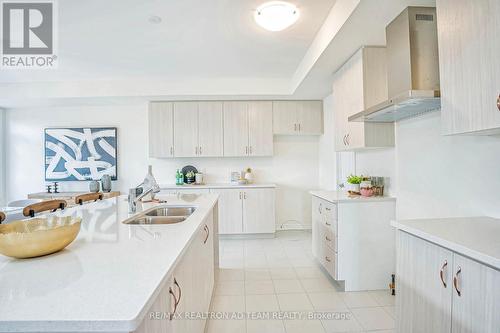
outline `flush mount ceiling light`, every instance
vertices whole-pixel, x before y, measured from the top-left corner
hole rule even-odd
[[[298,20],[299,16],[299,12],[296,6],[292,4],[286,2],[280,1],[273,1],[262,4],[257,9],[254,15],[256,23],[265,29],[273,32],[277,31],[281,31],[291,26]]]

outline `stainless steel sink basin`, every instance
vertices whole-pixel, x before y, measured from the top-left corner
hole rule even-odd
[[[159,216],[155,217],[149,216],[140,216],[130,221],[124,223],[127,223],[125,224],[144,225],[148,225],[169,224],[174,224],[179,223],[185,221],[187,217],[182,216],[176,217],[178,216]]]
[[[161,207],[149,212],[144,215],[148,216],[189,216],[195,211],[195,207]]]
[[[172,207],[160,207],[139,215],[132,219],[123,222],[124,224],[141,225],[173,224],[183,222],[195,211],[195,207],[170,206]]]

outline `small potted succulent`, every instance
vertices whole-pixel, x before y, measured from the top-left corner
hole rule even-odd
[[[195,182],[195,173],[193,171],[189,171],[186,175],[186,182],[187,184],[191,184]]]
[[[351,175],[347,177],[347,185],[346,187],[349,193],[352,194],[360,194],[360,185],[363,180],[363,177],[361,176]]]

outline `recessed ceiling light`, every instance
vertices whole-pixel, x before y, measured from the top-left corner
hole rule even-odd
[[[148,21],[153,24],[158,24],[162,22],[162,18],[158,16],[157,16],[154,15],[149,17]]]
[[[292,4],[286,2],[280,1],[272,1],[263,4],[257,8],[254,16],[256,23],[265,29],[271,31],[281,31],[291,26],[298,20],[299,16],[299,12],[296,6]]]

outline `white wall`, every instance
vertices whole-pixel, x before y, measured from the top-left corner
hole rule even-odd
[[[356,174],[380,177],[384,177],[385,179],[384,194],[389,195],[394,195],[395,193],[397,180],[396,173],[396,151],[393,147],[389,149],[380,149],[364,151],[355,153],[355,164]]]
[[[318,137],[275,137],[274,150],[274,157],[258,158],[201,158],[164,160],[148,158],[147,109],[146,103],[141,105],[94,107],[88,106],[7,110],[6,132],[7,138],[7,182],[6,187],[9,200],[25,198],[27,193],[44,191],[44,127],[113,126],[118,128],[118,181],[113,184],[114,188],[126,193],[129,188],[140,183],[146,174],[148,164],[152,163],[154,173],[160,183],[172,185],[175,181],[175,170],[185,165],[192,164],[205,173],[207,182],[230,182],[230,171],[238,171],[250,166],[255,172],[256,182],[272,182],[278,185],[276,197],[278,227],[288,221],[296,221],[309,226],[311,222],[310,198],[307,192],[312,188],[318,188]],[[61,183],[61,190],[87,190],[89,185],[85,182]]]
[[[358,173],[380,174],[390,176],[394,181],[391,187],[392,195],[397,196],[397,215],[399,219],[468,216],[484,216],[500,217],[500,183],[500,137],[484,136],[441,136],[440,112],[436,112],[425,116],[399,122],[396,126],[396,149],[390,149],[356,153],[356,167]]]
[[[490,216],[500,218],[500,137],[482,136],[441,136],[440,113],[434,113],[426,116],[397,123],[396,157],[397,180],[397,217],[403,219],[410,218],[444,217],[467,216]]]
[[[333,105],[333,93],[323,100],[324,120],[324,133],[319,140],[319,182],[320,180],[319,188],[326,190],[336,190],[337,161],[334,143],[335,142],[334,129],[334,120],[333,116],[334,112]]]

